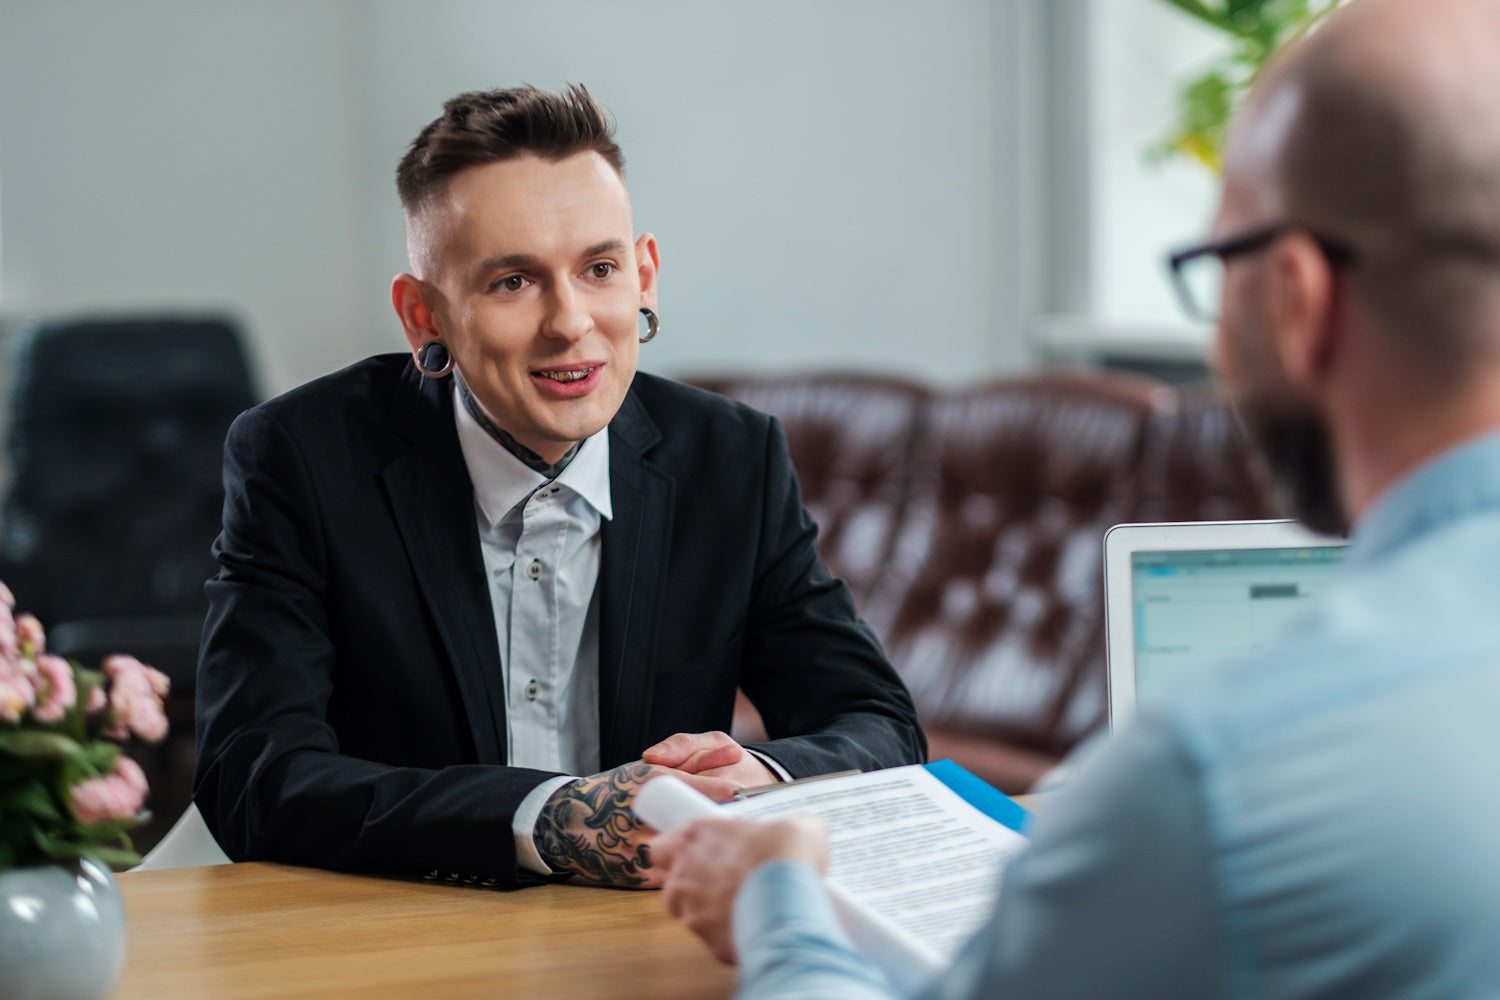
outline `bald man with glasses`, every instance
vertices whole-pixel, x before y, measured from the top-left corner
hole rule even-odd
[[[1311,615],[1271,647],[1244,660],[1194,671],[1124,731],[1081,752],[1074,781],[1038,812],[1031,846],[1007,870],[997,911],[926,997],[1500,997],[1500,802],[1492,775],[1500,740],[1500,294],[1500,0],[1353,0],[1265,72],[1232,130],[1212,241],[1172,257],[1179,288],[1193,314],[1217,316],[1216,371],[1291,513],[1320,531],[1353,529],[1346,571]],[[741,997],[890,997],[894,991],[840,933],[818,879],[828,840],[815,821],[768,825],[703,820],[657,842],[656,861],[669,868],[665,902],[721,956],[742,964]]]

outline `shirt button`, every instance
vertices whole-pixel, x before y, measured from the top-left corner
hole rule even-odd
[[[529,578],[533,580],[539,579],[542,574],[542,564],[539,559],[535,559],[526,567],[526,573]]]
[[[526,685],[524,693],[528,701],[534,701],[538,696],[540,688],[539,684],[534,678]]]

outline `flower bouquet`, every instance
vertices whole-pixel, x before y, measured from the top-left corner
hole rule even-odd
[[[127,655],[108,656],[99,671],[87,669],[46,651],[46,638],[40,622],[30,614],[13,615],[14,597],[0,582],[0,871],[43,865],[73,865],[86,858],[121,868],[140,862],[127,832],[145,819],[146,777],[137,763],[123,753],[120,744],[132,735],[148,743],[159,743],[167,733],[167,720],[162,704],[169,685],[167,676]]]

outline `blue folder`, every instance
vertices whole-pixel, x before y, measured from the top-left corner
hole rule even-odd
[[[1024,834],[1031,815],[1011,798],[951,760],[945,759],[926,764],[926,769],[945,785],[971,805],[1000,824],[1019,833]]]

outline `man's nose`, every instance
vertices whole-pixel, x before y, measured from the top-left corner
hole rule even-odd
[[[549,296],[549,307],[544,318],[542,331],[544,335],[562,340],[576,341],[593,329],[593,320],[583,296],[568,282],[561,282],[555,285]]]

